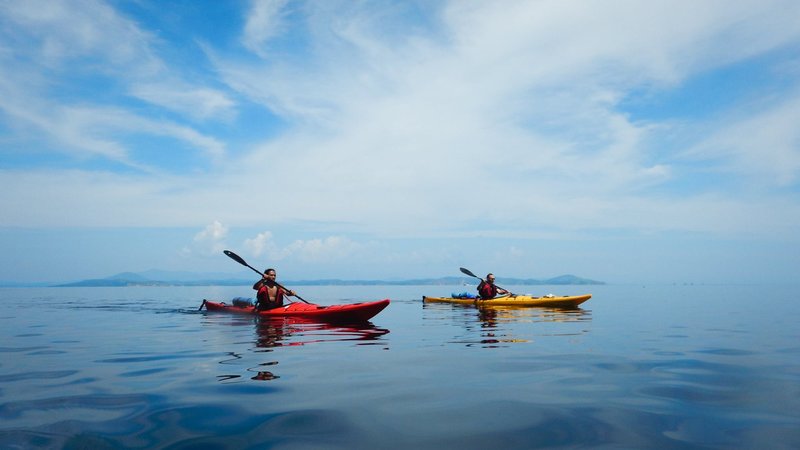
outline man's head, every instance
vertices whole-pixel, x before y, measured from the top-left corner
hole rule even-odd
[[[495,280],[495,276],[491,273],[488,273],[486,277],[486,281],[491,284],[493,284]]]

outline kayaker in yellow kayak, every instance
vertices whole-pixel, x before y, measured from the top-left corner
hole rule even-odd
[[[495,276],[491,273],[487,274],[487,275],[485,280],[481,279],[481,281],[477,287],[477,290],[481,299],[485,300],[495,298],[499,294],[507,295],[510,294],[509,291],[499,287],[494,284],[495,280]]]
[[[255,306],[256,310],[262,311],[276,308],[284,305],[283,301],[284,295],[293,296],[297,295],[291,290],[286,290],[281,286],[277,284],[276,279],[277,275],[275,269],[271,268],[265,270],[261,280],[257,281],[253,286],[253,289],[258,291]]]

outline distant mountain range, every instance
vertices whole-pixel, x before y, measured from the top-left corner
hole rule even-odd
[[[201,274],[182,272],[171,272],[151,270],[146,272],[138,273],[127,272],[100,279],[91,279],[68,283],[49,285],[59,287],[113,287],[136,286],[250,286],[254,281],[254,277],[242,278],[232,278],[230,274]],[[281,281],[283,285],[306,286],[321,286],[325,285],[340,286],[371,285],[452,285],[475,284],[478,280],[467,277],[441,277],[437,278],[398,280],[352,280],[330,279],[304,280],[291,280]],[[497,278],[497,284],[501,286],[506,285],[601,285],[605,282],[578,277],[573,275],[564,275],[553,278],[541,279]]]

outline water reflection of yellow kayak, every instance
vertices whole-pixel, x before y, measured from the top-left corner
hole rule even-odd
[[[550,306],[544,307],[491,305],[485,306],[481,305],[477,307],[478,313],[478,317],[484,324],[495,325],[499,323],[506,323],[517,322],[521,323],[556,322],[576,322],[590,320],[591,316],[589,312],[579,307],[554,307]],[[458,305],[459,307],[472,308],[472,305]]]
[[[452,303],[459,304],[467,304],[479,306],[535,306],[565,308],[573,308],[590,299],[592,294],[584,294],[586,295],[568,296],[552,296],[536,297],[523,295],[505,296],[486,300],[470,298],[436,297],[423,297],[424,302]]]

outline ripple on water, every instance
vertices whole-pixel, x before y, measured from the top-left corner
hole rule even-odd
[[[740,397],[739,392],[729,388],[722,388],[698,385],[666,384],[647,386],[637,389],[637,393],[641,395],[655,397],[684,404],[715,404],[719,405],[728,404],[734,404],[740,401]]]
[[[28,347],[0,347],[0,353],[13,353],[26,352],[39,351],[49,348],[45,346],[30,346]]]
[[[279,412],[268,414],[248,414],[237,408],[221,405],[202,405],[183,408],[172,408],[148,413],[133,419],[140,431],[120,442],[125,445],[140,443],[145,447],[194,448],[272,448],[287,444],[297,448],[310,447],[314,448],[345,447],[349,443],[358,442],[358,429],[344,414],[337,410],[315,409]]]
[[[81,395],[54,397],[6,403],[0,407],[0,416],[3,420],[3,428],[23,428],[33,426],[54,431],[65,422],[89,422],[93,423],[116,422],[122,423],[121,419],[138,411],[143,411],[155,404],[154,396],[134,395]]]
[[[62,350],[54,350],[50,349],[52,350],[45,350],[37,351],[29,353],[30,355],[39,356],[55,355],[62,354],[67,354],[67,352]]]
[[[738,349],[728,348],[716,348],[712,349],[697,350],[696,352],[706,354],[726,356],[748,356],[752,355],[757,354],[756,352]]]
[[[167,371],[167,368],[151,368],[153,369],[148,369],[126,372],[121,373],[117,376],[124,378],[133,377],[138,377],[151,375]]]
[[[57,379],[71,376],[79,372],[76,370],[60,370],[56,371],[45,371],[23,372],[5,375],[0,376],[0,382],[11,382],[46,379]]]

